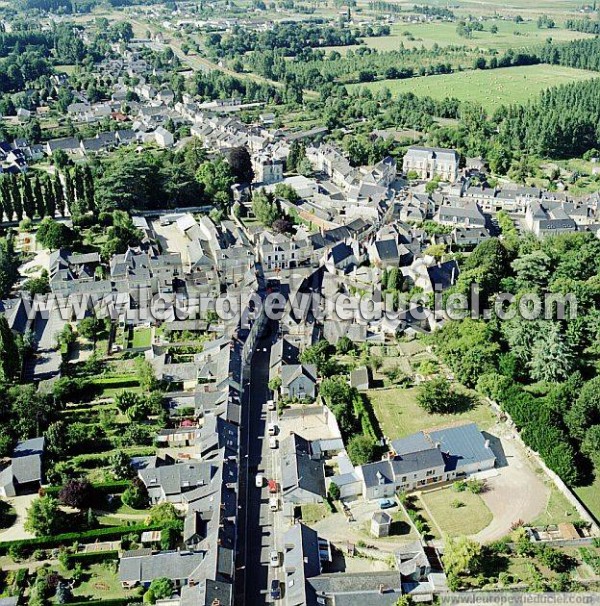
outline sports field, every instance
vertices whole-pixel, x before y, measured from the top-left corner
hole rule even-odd
[[[474,70],[445,75],[420,77],[402,80],[384,80],[366,84],[357,84],[348,86],[349,89],[366,87],[375,92],[387,87],[393,95],[411,92],[419,96],[428,96],[438,99],[454,97],[460,100],[479,103],[488,110],[493,110],[501,105],[522,103],[536,96],[543,90],[550,87],[578,80],[582,80],[598,77],[598,73],[564,67],[548,65],[534,65],[495,69],[496,70]]]

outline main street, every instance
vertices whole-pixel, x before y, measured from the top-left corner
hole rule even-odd
[[[270,449],[267,435],[267,424],[276,420],[276,411],[267,411],[267,402],[270,397],[268,386],[270,352],[276,328],[272,325],[265,330],[265,336],[258,342],[250,365],[251,369],[249,382],[244,387],[244,406],[242,422],[241,474],[240,483],[240,520],[238,570],[238,601],[249,606],[262,605],[270,601],[269,593],[270,579],[269,553],[275,548],[276,538],[273,529],[274,514],[269,510],[269,495],[266,483],[267,479],[278,479],[279,474],[276,454]],[[261,473],[265,478],[265,485],[259,489],[255,483],[256,473]]]

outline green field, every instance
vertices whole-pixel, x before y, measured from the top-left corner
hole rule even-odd
[[[467,491],[458,493],[451,488],[446,488],[441,490],[421,493],[419,497],[429,511],[434,522],[439,528],[443,535],[458,536],[465,534],[465,520],[468,520],[468,534],[475,534],[485,528],[491,523],[493,516],[491,512],[485,504],[480,496]],[[461,502],[462,506],[453,508],[451,504],[455,500]]]
[[[366,84],[349,85],[349,89],[365,87],[375,92],[387,88],[394,94],[413,93],[419,96],[428,96],[438,99],[454,97],[460,100],[479,103],[490,111],[504,104],[524,103],[549,87],[574,81],[590,79],[599,76],[594,72],[550,65],[534,65],[486,70],[475,70],[435,76],[429,76],[398,80],[384,80]]]
[[[591,37],[591,35],[556,27],[552,30],[544,29],[538,29],[535,21],[529,21],[518,24],[513,21],[497,19],[490,19],[483,23],[484,31],[474,32],[471,38],[465,38],[458,35],[456,22],[425,23],[411,24],[397,24],[393,26],[391,35],[377,38],[365,38],[365,43],[368,47],[386,51],[399,49],[401,43],[406,48],[418,48],[422,47],[431,48],[435,44],[442,47],[451,45],[468,47],[474,49],[503,51],[509,48],[522,48],[536,46],[543,43],[550,36],[555,42]],[[494,34],[489,31],[494,24],[498,28],[498,32]]]
[[[600,470],[597,470],[595,480],[591,485],[582,487],[575,488],[574,491],[577,496],[583,503],[596,520],[600,520]]]
[[[477,423],[480,429],[484,430],[492,427],[495,422],[495,417],[490,407],[485,404],[481,403],[464,412],[446,415],[426,413],[418,404],[416,399],[418,388],[403,389],[399,388],[368,390],[367,395],[371,403],[384,435],[390,439],[394,439],[406,436],[424,429],[428,429],[460,421]]]

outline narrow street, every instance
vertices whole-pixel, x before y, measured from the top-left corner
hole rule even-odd
[[[242,425],[242,459],[240,485],[240,517],[238,583],[238,600],[243,599],[247,606],[258,606],[269,602],[270,571],[269,554],[275,548],[276,540],[273,523],[275,515],[269,509],[268,479],[278,479],[276,451],[270,449],[267,434],[267,424],[276,420],[276,411],[267,411],[267,402],[270,396],[268,385],[270,351],[274,332],[267,330],[267,335],[258,342],[251,364],[251,374],[249,384],[244,386],[245,395]],[[264,487],[258,488],[254,481],[259,472],[265,477]]]

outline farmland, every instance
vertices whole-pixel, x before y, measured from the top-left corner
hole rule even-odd
[[[354,90],[364,87],[374,92],[387,88],[394,95],[412,92],[418,96],[429,96],[436,99],[454,97],[462,101],[480,103],[485,109],[492,111],[501,105],[526,102],[548,87],[597,77],[596,73],[566,67],[543,65],[534,65],[485,70],[477,70],[434,76],[420,77],[402,80],[383,80],[367,84],[351,85],[349,89]]]

